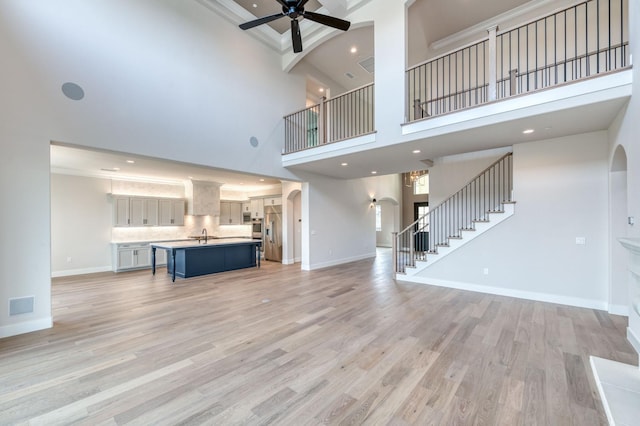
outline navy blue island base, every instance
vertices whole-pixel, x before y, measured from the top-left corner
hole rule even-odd
[[[176,277],[185,278],[251,267],[260,266],[260,250],[261,240],[233,238],[231,239],[210,239],[205,242],[185,241],[180,242],[152,243],[152,272],[155,276],[156,266],[156,249],[167,250],[167,273],[172,275],[174,283]]]

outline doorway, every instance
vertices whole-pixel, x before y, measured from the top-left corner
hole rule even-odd
[[[610,187],[610,247],[609,254],[610,258],[609,307],[609,313],[628,316],[629,297],[628,290],[628,257],[626,251],[618,241],[619,238],[628,236],[629,224],[627,205],[627,157],[624,147],[618,146],[615,151],[611,162],[609,183]]]
[[[421,217],[425,215],[429,212],[429,203],[427,202],[415,202],[414,205],[414,215],[413,220],[416,221]]]

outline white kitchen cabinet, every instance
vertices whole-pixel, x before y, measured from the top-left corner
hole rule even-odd
[[[241,205],[243,214],[244,213],[249,212],[250,214],[251,210],[251,203],[249,202],[243,202]]]
[[[242,210],[242,204],[238,202],[234,202],[230,204],[230,215],[231,223],[235,225],[239,225],[243,223]]]
[[[125,227],[130,225],[130,198],[126,196],[114,196],[112,200],[113,204],[113,227]]]
[[[220,216],[219,225],[238,225],[242,223],[242,203],[238,202],[228,201],[220,201]]]
[[[268,197],[264,199],[264,205],[265,207],[269,205],[282,205],[282,198],[281,196],[279,197]]]
[[[113,265],[112,268],[115,272],[126,270],[147,268],[151,266],[151,249],[148,243],[139,243],[131,244],[125,243],[123,244],[114,244],[112,260]]]
[[[185,204],[183,199],[159,199],[159,219],[158,221],[160,226],[183,226],[184,224]]]
[[[255,198],[250,200],[251,213],[251,217],[254,218],[263,218],[264,214],[264,199],[262,198]]]
[[[130,197],[130,226],[158,226],[158,215],[159,203],[158,199],[150,198],[146,198]]]

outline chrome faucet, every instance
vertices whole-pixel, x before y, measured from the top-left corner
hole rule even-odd
[[[208,237],[207,233],[207,229],[205,228],[203,228],[202,233],[203,236],[204,234],[204,240],[206,244],[207,242]]]

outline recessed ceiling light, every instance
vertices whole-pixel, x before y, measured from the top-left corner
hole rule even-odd
[[[243,185],[244,185],[244,182],[241,182],[238,184]]]
[[[324,92],[324,88],[320,87],[319,90],[319,92],[322,92],[320,93]]]
[[[119,167],[113,167],[112,170],[117,171],[121,170],[120,169]]]
[[[522,132],[524,134],[530,134],[534,133],[534,129],[527,129]]]
[[[133,160],[126,160],[127,163],[131,164],[135,164],[135,161]]]
[[[412,153],[416,154],[421,153],[421,150],[417,149],[415,150],[413,150]]]
[[[355,47],[351,47],[350,52],[353,54],[357,53],[358,49],[357,51],[357,47],[353,46]]]
[[[342,165],[340,166],[344,166],[342,167],[347,166],[348,166],[348,163],[344,162],[340,164]]]
[[[193,176],[188,176],[188,179],[193,179]]]
[[[253,3],[252,6],[253,8],[257,8],[258,7],[256,3]]]
[[[266,179],[262,178],[258,180],[261,182],[264,182],[265,180]]]
[[[371,171],[371,174],[375,175],[376,173],[377,175],[377,171]]]

